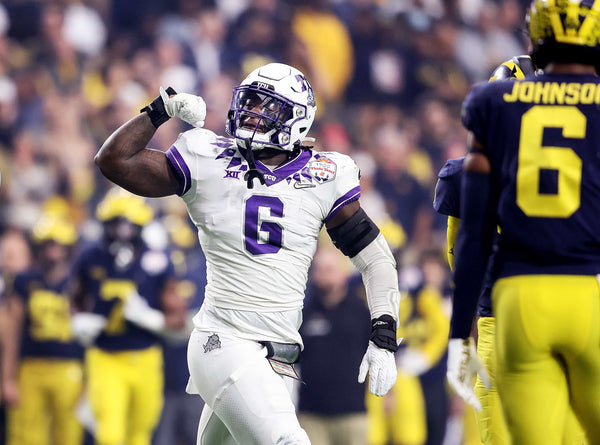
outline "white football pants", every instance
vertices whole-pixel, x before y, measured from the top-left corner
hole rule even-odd
[[[198,433],[197,445],[311,445],[304,430],[300,427],[290,395],[293,383],[292,379],[282,377],[274,372],[266,358],[266,348],[258,342],[236,338],[201,330],[195,328],[191,335],[188,347],[188,364],[191,376],[188,386],[188,392],[200,395],[206,403],[201,416]]]

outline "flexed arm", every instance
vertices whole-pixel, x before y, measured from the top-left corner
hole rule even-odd
[[[95,162],[105,177],[120,186],[131,192],[142,196],[153,197],[166,196],[177,193],[179,186],[178,177],[171,167],[164,152],[146,147],[148,143],[154,134],[156,130],[149,117],[145,112],[129,120],[112,134],[104,143],[95,157]]]
[[[185,93],[176,94],[174,90],[167,89],[171,97],[161,88],[161,94],[138,115],[128,121],[108,137],[96,155],[94,160],[104,176],[116,184],[135,194],[148,197],[159,197],[171,195],[177,193],[180,187],[178,176],[172,168],[164,152],[146,147],[157,128],[171,117],[175,116],[195,126],[203,126],[206,111],[206,107],[202,98]]]

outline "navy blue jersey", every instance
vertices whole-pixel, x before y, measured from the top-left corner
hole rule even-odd
[[[71,329],[71,316],[69,296],[66,291],[68,281],[68,277],[55,284],[48,283],[40,272],[32,269],[19,274],[15,278],[13,288],[17,298],[21,299],[25,310],[21,341],[21,356],[30,358],[83,359],[83,348],[74,341]]]
[[[497,216],[501,232],[497,256],[495,260],[495,276],[500,277],[527,274],[576,274],[587,275],[600,273],[600,232],[597,221],[600,211],[600,161],[598,148],[600,144],[600,79],[592,75],[543,74],[531,80],[504,81],[476,86],[466,98],[463,110],[463,123],[487,149],[491,165],[494,192],[498,199]]]
[[[436,186],[433,206],[438,213],[456,218],[460,218],[460,191],[463,174],[462,165],[463,167],[464,157],[454,159],[448,159],[438,174],[438,181]],[[484,317],[492,317],[491,286],[490,280],[486,278],[478,303],[478,315]]]
[[[74,274],[80,282],[88,296],[93,299],[93,312],[107,317],[109,323],[96,340],[95,345],[102,349],[111,351],[144,349],[158,343],[156,335],[129,322],[123,317],[123,305],[125,300],[132,292],[136,291],[147,300],[150,307],[157,309],[161,308],[160,295],[168,279],[173,276],[173,266],[165,252],[145,249],[125,268],[120,268],[116,266],[114,258],[102,244],[95,244],[82,252],[76,262],[74,270]]]
[[[454,159],[448,159],[438,174],[438,180],[435,191],[433,207],[439,214],[460,218],[460,192],[462,176],[462,169],[464,157]]]

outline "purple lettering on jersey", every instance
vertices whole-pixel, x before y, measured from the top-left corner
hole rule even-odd
[[[239,174],[242,173],[238,170],[239,171],[231,170],[225,170],[225,174],[224,178],[226,178],[239,179]]]
[[[282,226],[275,222],[269,221],[260,221],[259,214],[259,208],[264,208],[269,209],[270,216],[276,218],[281,218],[283,215],[283,203],[278,197],[272,196],[253,195],[245,202],[245,227],[244,231],[245,245],[246,250],[253,255],[277,253],[282,246]],[[259,232],[268,232],[268,241],[264,243],[259,242]]]
[[[359,185],[349,191],[341,197],[335,201],[330,212],[324,220],[325,224],[344,206],[350,203],[359,199],[361,190]]]

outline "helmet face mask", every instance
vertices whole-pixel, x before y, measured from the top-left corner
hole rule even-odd
[[[270,92],[266,93],[261,91],[263,88],[252,86],[240,86],[235,89],[232,102],[232,110],[235,110],[236,116],[234,116],[236,128],[245,132],[250,132],[250,136],[253,140],[256,135],[263,135],[260,140],[267,140],[273,144],[279,144],[279,140],[285,143],[289,138],[291,131],[290,125],[286,124],[291,117],[294,107],[294,103],[284,98]],[[278,134],[281,132],[285,133],[282,135]]]
[[[153,210],[142,197],[130,193],[120,188],[112,188],[98,205],[96,211],[96,216],[103,226],[103,240],[107,245],[110,253],[115,259],[116,265],[120,268],[126,268],[133,260],[135,255],[144,244],[141,234],[142,228],[152,220],[154,216]]]
[[[68,260],[72,252],[73,248],[71,245],[66,245],[54,240],[48,240],[36,245],[34,249],[36,259],[42,264],[50,267],[51,265],[63,262]]]
[[[118,269],[122,269],[128,267],[141,250],[144,245],[142,237],[142,226],[133,223],[128,219],[124,217],[116,217],[103,222],[103,241],[110,254],[113,258]]]
[[[270,148],[286,151],[292,151],[300,144],[312,125],[316,110],[314,95],[309,83],[301,72],[288,65],[274,63],[255,69],[234,91],[226,127],[228,133],[235,138],[239,146],[245,147],[248,140],[253,151]]]

